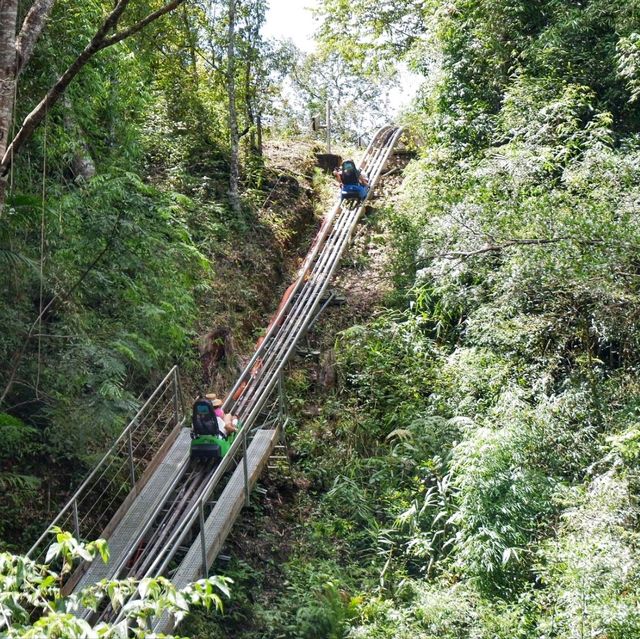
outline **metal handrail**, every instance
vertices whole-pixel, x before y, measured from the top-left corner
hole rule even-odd
[[[79,531],[77,505],[83,493],[107,461],[114,455],[121,444],[125,443],[128,438],[142,426],[143,422],[139,421],[147,408],[169,381],[171,380],[175,386],[175,393],[180,396],[179,401],[183,414],[182,421],[184,421],[184,403],[182,399],[179,383],[178,366],[175,365],[170,370],[138,411],[91,472],[87,476],[79,487],[38,539],[28,551],[27,556],[30,557],[50,533],[53,527],[59,523],[65,514],[72,512],[76,523],[76,535]],[[176,412],[176,420],[180,416]],[[135,480],[130,488],[134,488]]]

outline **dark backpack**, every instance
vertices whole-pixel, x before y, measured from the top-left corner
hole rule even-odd
[[[358,184],[359,180],[359,172],[356,167],[355,163],[349,160],[344,162],[343,163],[341,169],[341,180],[344,185],[354,185]]]
[[[193,429],[198,436],[205,435],[218,435],[219,432],[217,419],[213,405],[209,400],[203,398],[196,400],[193,406],[192,417],[192,421]]]

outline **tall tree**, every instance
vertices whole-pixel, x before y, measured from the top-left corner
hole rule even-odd
[[[56,0],[36,0],[31,7],[25,18],[20,32],[17,37],[16,42],[17,63],[16,74],[19,76],[28,63],[33,53],[37,41],[55,4]]]
[[[362,132],[371,130],[387,120],[388,116],[385,101],[385,91],[388,86],[388,79],[379,77],[374,81],[366,77],[360,77],[356,83],[353,78],[359,76],[357,68],[335,51],[327,54],[322,53],[300,54],[293,75],[293,82],[301,97],[306,113],[323,113],[328,99],[331,104],[333,116],[332,121],[332,132],[340,138],[354,142]],[[337,74],[335,69],[342,69]]]
[[[18,0],[0,0],[0,155],[4,156],[7,146],[14,101],[16,76],[16,35]],[[4,190],[4,186],[0,183],[0,189]],[[0,193],[0,204],[2,200],[2,193]]]
[[[240,213],[239,182],[239,141],[238,120],[236,106],[235,63],[236,14],[237,4],[236,0],[229,0],[228,9],[228,32],[227,55],[227,89],[229,105],[230,160],[230,171],[229,194],[232,207],[235,213]]]
[[[12,121],[17,78],[27,64],[33,52],[36,42],[53,7],[55,0],[36,0],[27,14],[18,35],[16,37],[18,4],[18,0],[0,0],[0,157],[4,157],[9,143],[9,132]],[[4,181],[0,181],[0,190],[4,192]],[[2,203],[2,193],[0,193],[0,208]]]
[[[277,57],[274,51],[268,51],[268,47],[261,35],[261,29],[265,21],[267,6],[265,0],[253,0],[245,8],[241,16],[240,41],[241,55],[244,63],[243,76],[243,88],[244,112],[249,140],[249,153],[260,157],[262,153],[262,107],[260,95],[263,91],[266,96],[271,79],[271,73],[274,63],[277,64]]]
[[[336,52],[360,68],[360,73],[375,77],[381,73],[389,73],[398,68],[398,63],[405,54],[418,44],[429,30],[433,21],[432,14],[435,6],[443,3],[432,0],[379,0],[375,3],[368,0],[320,0],[315,13],[320,22],[318,37],[322,50]]]

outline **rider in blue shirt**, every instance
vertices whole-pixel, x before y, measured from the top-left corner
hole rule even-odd
[[[361,200],[365,199],[369,191],[368,178],[362,171],[358,170],[355,164],[352,160],[345,160],[340,168],[333,171],[333,174],[341,185],[341,191],[342,199],[356,196]]]

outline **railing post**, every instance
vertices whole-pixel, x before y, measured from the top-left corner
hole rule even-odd
[[[80,542],[80,532],[79,517],[77,500],[74,499],[73,504],[73,508],[74,530],[76,539]]]
[[[174,368],[173,381],[172,380],[174,395],[174,413],[175,417],[174,426],[177,426],[180,422],[180,402],[179,398],[180,388],[179,383],[178,370],[177,366]]]
[[[279,435],[280,435],[279,439],[282,444],[285,448],[288,457],[288,446],[286,436],[286,428],[290,418],[287,416],[282,423]]]
[[[134,461],[133,456],[133,445],[132,438],[131,429],[129,429],[128,434],[128,455],[131,485],[132,489],[136,482],[136,478]]]
[[[285,413],[285,400],[283,380],[283,371],[280,371],[278,375],[278,400],[279,404],[278,413],[278,420],[280,421],[283,417]]]
[[[202,568],[203,578],[208,578],[207,553],[206,548],[205,529],[204,506],[204,500],[201,498],[199,506],[200,532],[201,545],[202,561]]]
[[[248,481],[248,471],[247,448],[247,429],[245,429],[243,435],[243,467],[244,481],[245,503],[246,506],[249,506],[250,502],[249,486]]]
[[[327,154],[331,154],[331,148],[332,126],[331,120],[332,110],[330,100],[327,99],[326,106],[326,138]]]
[[[179,399],[179,404],[183,416],[189,412],[185,404],[185,399],[180,376],[178,368],[177,373],[177,380]]]

